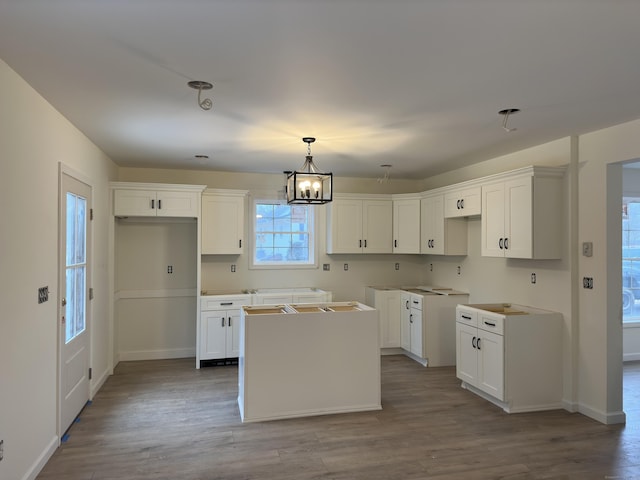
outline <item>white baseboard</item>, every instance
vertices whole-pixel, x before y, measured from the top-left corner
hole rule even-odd
[[[637,361],[640,360],[640,353],[630,353],[626,354],[623,354],[623,362]]]
[[[108,378],[111,374],[110,369],[106,369],[98,378],[91,382],[90,393],[90,399],[93,399],[97,393],[102,387]]]
[[[623,411],[613,412],[605,412],[591,407],[583,404],[579,404],[578,412],[583,414],[599,422],[607,425],[616,424],[626,423],[626,415]]]
[[[190,348],[170,349],[135,351],[121,351],[118,355],[119,361],[128,361],[151,360],[194,357],[196,352],[195,347]]]
[[[38,475],[44,467],[48,461],[55,452],[59,444],[59,439],[55,435],[46,447],[22,478],[22,480],[35,480]]]

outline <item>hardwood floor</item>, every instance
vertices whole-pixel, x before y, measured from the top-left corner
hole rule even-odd
[[[382,390],[383,410],[378,411],[246,424],[240,422],[237,404],[237,366],[195,369],[193,359],[120,363],[108,381],[71,427],[68,440],[62,444],[40,474],[38,480],[147,480],[151,479],[182,480],[324,480],[505,479],[640,479],[640,416],[633,410],[627,425],[606,426],[579,414],[557,411],[507,415],[503,411],[460,387],[453,367],[424,368],[403,356],[382,357]],[[633,388],[640,404],[640,364],[630,370],[634,380],[624,384],[628,394]]]

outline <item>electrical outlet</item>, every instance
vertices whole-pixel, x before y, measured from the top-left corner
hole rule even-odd
[[[432,273],[433,269],[433,263],[430,263],[430,270]]]
[[[460,275],[461,275],[461,266],[457,266],[457,274]]]
[[[0,440],[0,461],[4,460],[3,459],[4,453],[3,455],[4,444],[4,440]]]
[[[395,270],[399,270],[400,269],[400,265],[399,263],[395,263]]]
[[[323,271],[329,271],[330,269],[330,264],[323,264]]]
[[[348,263],[345,263],[343,269],[344,267],[344,271],[348,271],[349,268]]]
[[[167,272],[168,274],[172,274],[173,272],[173,266],[171,265],[170,264],[167,268]]]
[[[593,277],[583,277],[583,288],[586,289],[593,289],[594,287],[594,282]]]
[[[235,273],[236,271],[236,265],[234,264],[232,264],[230,269],[232,273]]]
[[[49,296],[48,286],[46,286],[38,289],[38,304],[40,304],[48,301],[48,294]]]
[[[531,282],[532,284],[536,284],[537,280],[536,274],[535,273],[531,273]]]

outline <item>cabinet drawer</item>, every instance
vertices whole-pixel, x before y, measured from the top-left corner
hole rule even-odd
[[[461,323],[469,325],[475,327],[477,326],[477,311],[466,310],[459,308],[456,311],[456,320]]]
[[[477,327],[483,330],[492,332],[500,335],[504,335],[504,316],[498,315],[487,315],[480,312]]]
[[[221,297],[219,296],[205,296],[201,297],[201,311],[225,309],[238,309],[245,305],[251,305],[251,299],[250,295],[240,295],[238,296]]]
[[[415,295],[412,295],[409,300],[410,308],[414,308],[420,310],[422,310],[423,297],[418,295],[414,296]]]

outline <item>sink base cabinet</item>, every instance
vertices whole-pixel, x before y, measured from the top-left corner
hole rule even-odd
[[[562,317],[561,313],[539,311],[532,314],[502,315],[459,306],[457,310],[456,333],[456,373],[465,388],[501,407],[506,413],[511,413],[559,409],[563,408],[562,395]]]

